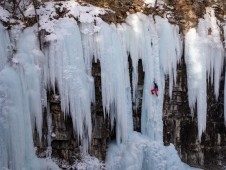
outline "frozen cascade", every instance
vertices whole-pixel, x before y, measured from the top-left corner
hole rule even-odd
[[[42,104],[41,87],[42,73],[42,69],[41,64],[42,66],[45,62],[43,53],[38,49],[39,45],[38,44],[38,40],[35,34],[35,30],[32,28],[28,28],[22,32],[24,33],[22,34],[17,42],[17,52],[13,58],[13,62],[19,65],[22,64],[24,69],[22,73],[20,73],[25,75],[24,83],[26,83],[29,100],[29,107],[31,115],[31,119],[32,129],[34,132],[35,124],[39,135],[40,140],[41,139],[42,133],[42,124],[43,120],[42,111]],[[36,79],[33,78],[35,77]]]
[[[167,147],[163,146],[163,132],[162,116],[165,75],[169,75],[169,78],[175,81],[176,67],[178,61],[180,60],[182,47],[181,48],[182,41],[180,37],[178,27],[169,24],[167,20],[157,17],[155,18],[156,24],[152,16],[146,16],[139,13],[137,14],[133,14],[127,17],[127,25],[124,24],[120,27],[124,29],[126,41],[123,41],[123,46],[128,48],[126,48],[132,59],[133,65],[133,83],[133,92],[136,92],[137,80],[137,63],[139,58],[142,59],[143,67],[145,74],[142,109],[142,134],[135,132],[129,133],[127,144],[118,144],[112,143],[109,148],[106,161],[107,163],[107,169],[115,170],[116,169],[139,170],[172,169],[193,169],[182,162],[181,161],[173,145]],[[150,93],[154,79],[159,86],[159,97],[150,94]],[[170,41],[166,38],[170,36]]]
[[[120,35],[115,25],[109,25],[104,22],[99,21],[97,25],[101,28],[95,37],[97,52],[97,57],[100,61],[101,67],[101,76],[102,96],[103,106],[106,112],[110,114],[112,128],[114,124],[114,120],[116,120],[116,139],[118,143],[121,141],[124,143],[128,140],[127,139],[128,130],[132,131],[132,118],[130,91],[130,87],[128,67],[127,58],[127,54],[123,47],[121,42]]]
[[[204,19],[200,19],[197,30],[194,28],[190,29],[185,38],[185,57],[187,68],[188,93],[189,103],[190,108],[194,111],[196,102],[197,100],[197,106],[198,128],[198,135],[200,140],[203,133],[206,128],[206,123],[207,101],[207,83],[206,78],[210,79],[212,85],[214,83],[214,90],[216,98],[218,100],[219,90],[219,86],[222,70],[223,72],[224,54],[224,50],[223,45],[221,41],[220,34],[220,29],[218,25],[217,26],[217,21],[214,14],[214,10],[207,8],[207,14],[205,14]]]
[[[53,33],[46,37],[46,41],[50,43],[47,49],[45,49],[45,53],[48,57],[49,71],[48,69],[49,77],[49,83],[51,87],[55,90],[56,89],[55,84],[57,85],[61,99],[61,108],[66,116],[70,115],[72,119],[73,124],[73,128],[78,138],[82,141],[84,152],[88,151],[88,144],[91,138],[92,127],[91,122],[91,102],[94,101],[94,84],[93,77],[87,74],[86,69],[85,62],[83,56],[83,51],[80,32],[77,24],[73,20],[65,18],[66,19],[59,19],[58,23],[54,27],[54,33]]]
[[[182,55],[183,45],[182,38],[178,35],[179,31],[179,27],[175,25],[171,25],[167,20],[164,20],[158,16],[157,18],[156,16],[156,24],[159,36],[159,59],[161,70],[163,70],[164,74],[169,76],[169,96],[172,97],[172,90],[173,86],[176,82],[177,70],[177,65],[180,60]]]
[[[38,45],[36,45],[37,41],[33,28],[27,28],[21,35],[17,43],[18,45],[18,51],[11,61],[5,65],[4,69],[0,73],[0,109],[1,107],[0,116],[0,167],[3,168],[16,170],[27,169],[41,170],[48,169],[59,169],[51,160],[44,160],[36,158],[34,147],[33,145],[32,130],[35,124],[39,132],[39,136],[41,133],[40,128],[42,128],[42,118],[40,88],[40,72],[41,68],[39,66],[41,58],[43,54],[37,49]]]
[[[91,103],[95,103],[94,82],[91,74],[92,60],[100,60],[101,68],[101,82],[103,106],[105,111],[111,119],[112,127],[116,126],[116,144],[111,144],[107,156],[107,165],[109,169],[127,169],[134,170],[145,169],[149,170],[162,169],[190,169],[192,168],[182,163],[173,145],[167,147],[163,146],[163,129],[162,114],[165,83],[165,78],[169,76],[169,93],[171,97],[173,84],[176,83],[176,69],[182,53],[182,41],[177,26],[172,25],[164,18],[149,16],[140,13],[129,15],[124,24],[110,25],[97,18],[88,22],[82,22],[86,15],[79,15],[80,22],[79,27],[74,19],[65,18],[52,22],[51,34],[45,37],[48,45],[44,50],[45,58],[39,47],[34,28],[24,30],[17,43],[17,54],[6,65],[11,48],[1,41],[9,42],[8,33],[0,24],[0,36],[5,38],[0,40],[0,56],[1,63],[0,68],[0,151],[5,154],[0,155],[0,167],[5,167],[13,169],[19,168],[38,169],[48,168],[57,169],[52,162],[42,163],[36,158],[33,147],[32,132],[36,125],[40,138],[42,134],[42,106],[48,106],[44,95],[46,86],[50,89],[58,90],[61,98],[61,108],[66,116],[71,116],[75,133],[82,142],[84,151],[88,150],[92,130],[91,119]],[[205,19],[200,21],[197,31],[192,28],[186,36],[186,60],[188,69],[189,99],[190,108],[194,108],[197,99],[198,103],[199,137],[205,129],[205,116],[203,109],[206,113],[206,78],[209,78],[215,89],[216,98],[218,98],[220,77],[223,65],[223,50],[216,19],[212,11],[208,9],[210,13],[205,15]],[[142,134],[133,131],[132,108],[132,99],[136,102],[138,79],[138,62],[141,58],[145,75],[143,90],[142,117]],[[128,64],[128,54],[131,58],[133,70],[132,83],[132,98],[130,84]],[[159,96],[151,95],[150,91],[153,86],[153,81],[156,81],[159,87]],[[50,112],[48,112],[48,126],[49,134],[48,143],[50,147],[51,121]],[[205,49],[206,53],[201,53],[199,49]],[[203,57],[208,53],[210,57]],[[216,56],[215,60],[210,56]],[[201,91],[199,86],[204,87]]]
[[[94,38],[95,28],[94,23],[80,23],[79,27],[81,32],[81,36],[83,49],[83,56],[85,61],[86,69],[88,75],[91,75],[91,71],[92,67],[93,57],[97,56],[96,55],[96,49],[94,43]],[[95,101],[96,100],[92,101],[95,102]],[[95,60],[96,62],[96,57]]]

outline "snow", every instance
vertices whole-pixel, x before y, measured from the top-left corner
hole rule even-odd
[[[9,20],[11,16],[9,12],[6,10],[2,8],[4,7],[0,6],[0,20],[5,22],[9,21]]]
[[[197,29],[194,28],[190,29],[185,38],[185,58],[187,67],[188,95],[189,101],[189,105],[193,113],[197,101],[198,132],[198,136],[201,141],[201,137],[203,131],[204,132],[206,128],[206,123],[207,101],[207,77],[212,85],[214,85],[214,92],[217,100],[219,95],[219,85],[223,69],[224,57],[224,50],[222,42],[220,36],[220,29],[214,14],[214,10],[210,8],[207,8],[207,13],[205,14],[204,19],[200,19]]]
[[[148,5],[149,9],[151,7],[155,7],[155,5],[159,5],[157,6],[161,5],[160,6],[164,4],[165,4],[163,0],[143,0],[146,5]]]
[[[37,13],[39,17],[40,30],[45,30],[50,33],[54,32],[54,26],[58,21],[59,18],[75,18],[79,20],[80,22],[85,23],[93,23],[97,16],[105,14],[105,10],[88,4],[86,6],[82,6],[77,2],[70,0],[72,1],[66,1],[50,2],[46,2],[37,9]],[[31,4],[27,9],[24,14],[28,17],[31,17],[35,15],[35,13],[33,5]],[[60,14],[63,16],[59,16],[58,12],[57,11],[64,13],[65,14]]]
[[[103,163],[99,161],[96,157],[91,156],[87,154],[86,155],[82,155],[82,157],[80,161],[76,160],[78,161],[75,161],[71,167],[72,169],[83,170],[88,170],[88,169],[92,170],[96,170],[105,169],[105,167]]]

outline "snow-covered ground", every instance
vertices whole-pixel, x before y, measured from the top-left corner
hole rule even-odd
[[[81,140],[83,151],[86,155],[92,135],[91,112],[91,104],[95,102],[94,80],[91,74],[92,60],[99,60],[101,65],[102,99],[105,112],[110,117],[112,126],[116,121],[116,142],[110,145],[107,154],[106,168],[114,170],[132,170],[155,169],[179,170],[192,168],[182,163],[173,145],[167,147],[163,146],[163,124],[162,119],[163,101],[166,75],[168,75],[170,84],[169,93],[171,97],[173,84],[176,83],[176,76],[177,64],[181,59],[183,41],[178,26],[172,25],[165,18],[149,16],[140,13],[129,15],[123,24],[107,24],[98,17],[99,14],[105,14],[105,10],[92,6],[80,6],[77,2],[71,1],[65,2],[47,2],[38,9],[40,27],[37,29],[37,24],[22,31],[22,27],[13,27],[9,34],[1,24],[0,27],[0,56],[0,153],[0,167],[15,169],[40,169],[44,168],[57,169],[56,165],[49,160],[47,163],[39,163],[47,161],[36,158],[33,146],[32,133],[36,125],[40,138],[42,134],[42,108],[47,106],[46,95],[46,90],[51,87],[54,91],[57,85],[61,101],[61,107],[66,116],[71,116],[76,137]],[[188,70],[189,100],[190,106],[193,110],[196,100],[198,107],[198,116],[199,138],[205,129],[206,119],[206,77],[214,84],[216,99],[219,94],[219,84],[224,58],[224,49],[220,37],[220,31],[212,9],[207,9],[207,14],[200,21],[197,29],[193,28],[187,34],[185,40],[185,57]],[[141,133],[133,132],[132,101],[136,101],[138,81],[138,62],[141,58],[145,74],[143,90]],[[95,158],[84,155],[83,163],[78,162],[73,165],[79,169],[100,169],[104,166]],[[47,44],[41,52],[37,35],[38,30],[45,29],[48,33],[43,40]],[[132,76],[132,88],[130,84],[128,62],[128,53],[132,60],[133,71]],[[151,95],[150,91],[153,86],[153,80],[159,85],[159,96]],[[34,8],[30,5],[25,13],[27,17],[34,15]],[[9,14],[0,7],[1,20],[7,19]],[[60,11],[69,10],[63,15],[57,17],[56,9]],[[49,151],[48,157],[51,157],[51,147]],[[14,54],[12,48],[17,49]],[[52,120],[49,120],[49,128]]]

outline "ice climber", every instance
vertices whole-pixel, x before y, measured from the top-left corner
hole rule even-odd
[[[157,97],[158,95],[158,86],[155,82],[154,80],[153,84],[154,82],[154,87],[151,91],[152,95],[155,94],[156,94]]]

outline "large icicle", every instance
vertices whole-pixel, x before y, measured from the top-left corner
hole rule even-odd
[[[66,19],[60,19],[54,28],[54,33],[46,37],[46,40],[50,42],[49,48],[45,50],[48,57],[49,67],[49,76],[50,84],[54,90],[56,84],[61,98],[61,108],[63,112],[68,116],[69,112],[72,119],[73,125],[74,130],[78,136],[82,141],[84,151],[88,151],[88,144],[91,138],[92,127],[91,122],[91,101],[93,101],[94,87],[94,83],[93,78],[86,73],[85,62],[83,56],[83,51],[80,32],[77,24],[73,20],[64,18]]]
[[[214,90],[216,98],[218,100],[219,92],[219,86],[221,75],[223,69],[224,57],[224,50],[220,36],[220,29],[218,25],[217,26],[217,21],[215,17],[213,9],[207,8],[207,14],[205,14],[204,19],[200,19],[197,30],[193,28],[186,34],[185,41],[185,58],[187,66],[188,82],[188,89],[189,105],[193,112],[194,110],[196,101],[197,101],[198,133],[199,139],[201,139],[202,132],[204,132],[206,128],[207,94],[207,78],[210,78],[212,85],[214,81]]]
[[[205,61],[206,54],[203,55],[203,50],[202,46],[201,48],[199,43],[201,39],[198,35],[195,29],[191,29],[187,34],[185,40],[185,58],[187,67],[187,71],[188,91],[189,105],[192,110],[192,114],[193,113],[195,106],[196,100],[197,102],[197,108],[198,114],[197,112],[198,122],[198,134],[200,140],[201,138],[202,132],[205,131],[206,125],[206,118],[207,98],[206,94],[207,92],[206,85],[207,87],[206,80],[206,59]]]
[[[99,21],[97,25],[101,27],[101,30],[97,34],[95,38],[97,45],[97,54],[101,64],[101,78],[102,94],[103,106],[107,113],[109,113],[111,118],[111,123],[113,127],[114,123],[114,120],[116,120],[116,138],[118,143],[121,141],[125,143],[127,139],[128,127],[129,123],[132,130],[132,122],[128,123],[128,121],[132,121],[132,118],[129,118],[128,115],[132,116],[131,113],[131,100],[128,94],[130,91],[130,85],[128,81],[129,79],[128,69],[128,65],[125,64],[127,61],[125,48],[123,48],[121,43],[120,34],[118,33],[115,25],[109,25],[104,22]]]
[[[17,43],[17,51],[16,55],[12,59],[14,63],[20,64],[23,65],[23,72],[21,72],[22,76],[23,74],[25,75],[24,82],[26,85],[29,98],[29,110],[30,108],[32,126],[33,132],[36,124],[38,134],[39,132],[39,137],[41,140],[42,134],[42,124],[43,120],[42,111],[42,103],[41,98],[42,100],[41,91],[42,69],[42,65],[44,65],[44,61],[45,62],[43,53],[39,50],[39,45],[38,40],[35,34],[35,29],[33,28],[29,28],[25,30],[24,30],[23,34],[20,37]]]
[[[161,17],[156,17],[156,24],[158,29],[159,41],[159,57],[161,69],[163,70],[164,74],[169,76],[169,96],[172,97],[172,94],[173,82],[176,83],[177,69],[177,65],[181,58],[182,54],[182,48],[183,43],[181,38],[179,34],[179,27],[175,25],[171,25],[166,19],[162,19]]]

